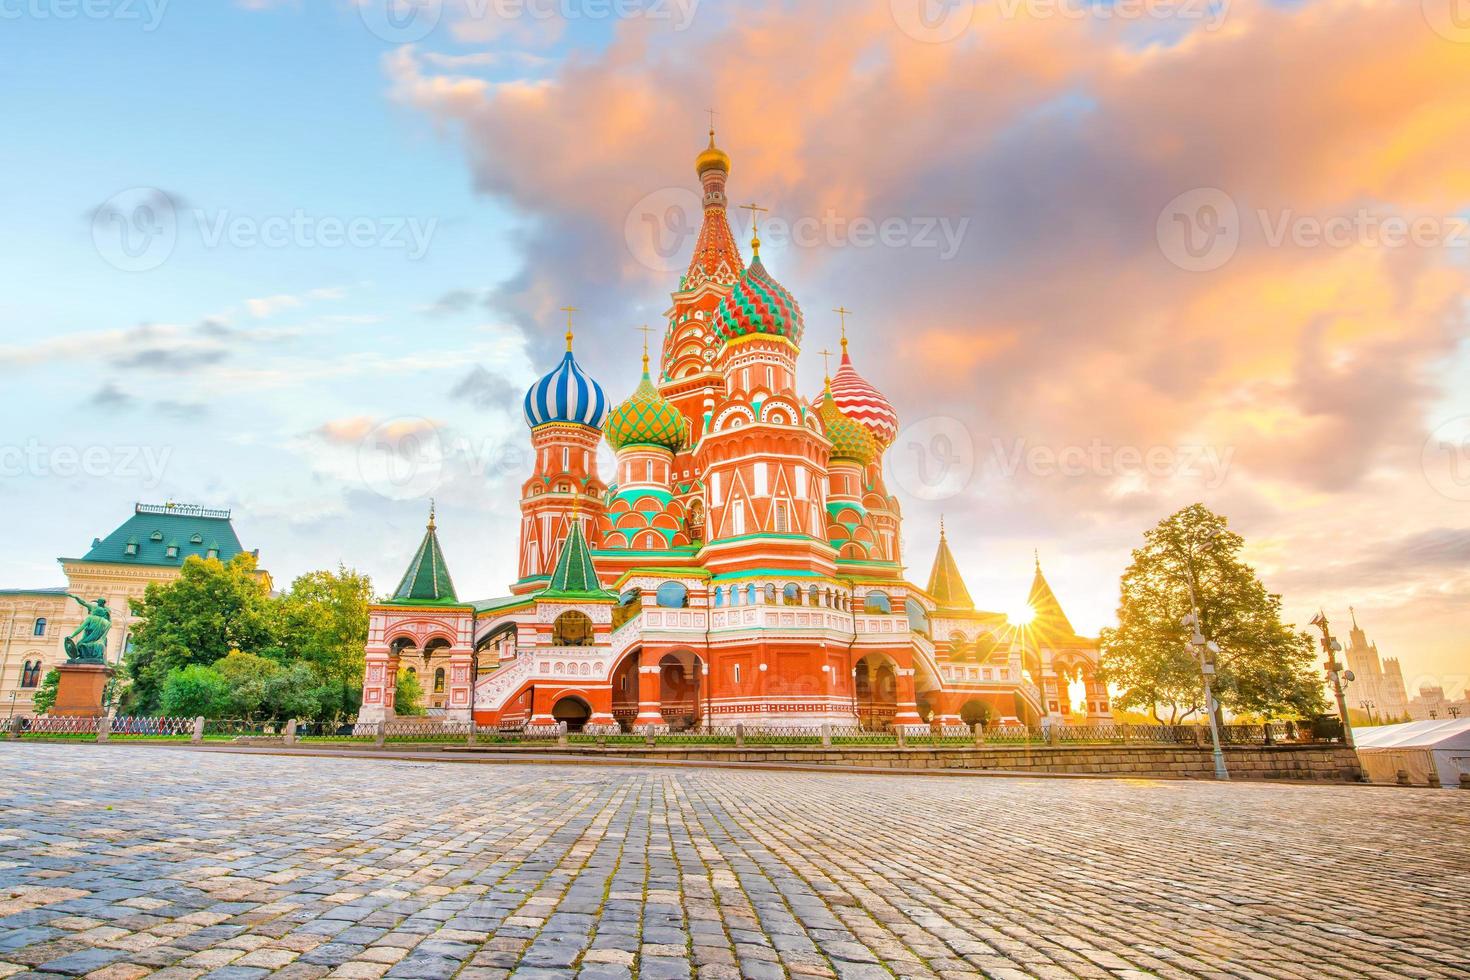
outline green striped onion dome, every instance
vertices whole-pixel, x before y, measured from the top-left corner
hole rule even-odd
[[[800,345],[804,325],[800,308],[791,293],[774,279],[765,268],[757,251],[745,273],[714,313],[714,328],[726,342],[758,334],[782,336],[794,344]]]
[[[827,439],[833,444],[831,459],[854,461],[865,467],[872,463],[879,455],[879,446],[870,432],[860,423],[844,414],[835,401],[830,386],[825,390],[818,413],[822,421]]]
[[[646,445],[661,447],[677,453],[685,446],[688,434],[688,423],[680,411],[661,396],[651,381],[646,356],[642,380],[631,397],[614,408],[608,416],[604,426],[604,433],[610,446],[616,451],[629,446]]]

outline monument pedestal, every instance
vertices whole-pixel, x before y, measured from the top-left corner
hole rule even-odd
[[[103,706],[103,697],[106,685],[114,674],[113,668],[102,664],[62,664],[57,669],[60,675],[56,698],[48,714],[60,716],[99,717],[105,714]]]

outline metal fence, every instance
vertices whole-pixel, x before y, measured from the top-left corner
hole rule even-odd
[[[1083,725],[900,726],[830,725],[819,726],[703,725],[672,731],[571,732],[565,723],[539,726],[520,724],[491,726],[431,718],[401,718],[383,723],[283,723],[271,720],[123,716],[108,718],[44,716],[12,718],[8,733],[12,737],[40,740],[89,740],[188,741],[320,745],[332,744],[411,745],[635,746],[850,747],[955,748],[989,746],[1173,745],[1202,747],[1210,745],[1209,727],[1117,724]],[[1322,731],[1320,726],[1289,724],[1229,725],[1219,728],[1222,745],[1233,746],[1340,742],[1340,731]]]

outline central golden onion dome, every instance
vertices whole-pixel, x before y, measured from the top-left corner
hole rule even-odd
[[[696,173],[701,176],[709,170],[720,170],[728,173],[730,168],[730,157],[715,145],[714,130],[710,129],[709,134],[710,138],[708,147],[696,158]]]

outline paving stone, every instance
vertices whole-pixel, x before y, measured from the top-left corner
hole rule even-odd
[[[7,836],[0,857],[0,980],[76,976],[107,980],[219,978],[466,980],[624,980],[919,977],[1092,978],[1438,978],[1470,975],[1470,922],[1463,914],[1464,849],[1470,818],[1462,793],[1283,784],[886,776],[745,770],[498,766],[189,752],[148,746],[18,744],[0,750],[0,806]],[[1393,844],[1346,848],[1321,826],[1352,827],[1354,840]]]

